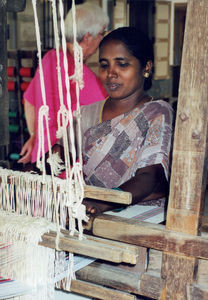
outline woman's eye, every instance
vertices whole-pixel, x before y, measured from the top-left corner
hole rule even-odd
[[[119,67],[124,68],[129,66],[129,63],[118,63]]]
[[[109,66],[106,64],[101,64],[98,66],[102,69],[105,69]]]

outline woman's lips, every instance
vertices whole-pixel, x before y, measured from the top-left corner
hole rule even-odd
[[[121,85],[117,83],[107,83],[106,86],[108,89],[108,90],[112,91],[116,91]]]

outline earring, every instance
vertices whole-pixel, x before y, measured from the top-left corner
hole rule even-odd
[[[149,78],[150,75],[149,72],[146,71],[144,74],[144,78]]]

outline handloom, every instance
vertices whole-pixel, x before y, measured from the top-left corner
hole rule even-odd
[[[129,193],[87,186],[83,180],[82,169],[79,99],[79,89],[83,88],[82,69],[82,50],[76,41],[75,5],[72,1],[75,62],[75,72],[72,79],[76,82],[77,101],[76,122],[78,126],[78,161],[76,160],[75,137],[73,126],[69,126],[70,130],[69,140],[68,141],[67,126],[74,123],[71,111],[71,100],[69,91],[68,68],[66,54],[66,43],[65,38],[62,1],[59,1],[60,24],[62,36],[62,47],[64,54],[64,64],[67,93],[67,109],[63,103],[63,95],[60,72],[59,43],[57,19],[55,0],[51,0],[57,57],[57,70],[60,104],[57,120],[58,125],[57,138],[63,137],[65,166],[57,154],[52,154],[48,118],[49,108],[46,104],[45,86],[41,58],[41,44],[36,5],[36,0],[32,0],[34,11],[35,25],[39,62],[39,69],[43,104],[39,111],[38,122],[38,130],[39,144],[37,160],[37,166],[42,172],[41,176],[35,173],[27,173],[0,168],[0,216],[1,220],[0,227],[1,242],[0,247],[0,279],[7,278],[7,290],[12,280],[17,283],[22,282],[25,287],[24,291],[11,291],[11,297],[19,296],[23,299],[53,299],[54,291],[54,286],[69,290],[71,281],[74,277],[74,259],[73,254],[69,252],[69,261],[66,267],[66,256],[65,251],[71,251],[79,254],[91,256],[117,262],[135,263],[137,254],[136,250],[130,251],[132,247],[119,245],[115,242],[108,243],[95,238],[86,243],[78,244],[83,237],[83,229],[82,222],[88,220],[82,201],[84,197],[95,198],[99,195],[99,200],[129,204],[131,203],[131,197]],[[49,147],[49,157],[47,161],[51,169],[51,176],[46,175],[44,139],[47,139]],[[68,239],[76,234],[71,244],[63,245],[62,240],[66,240],[66,234],[59,230],[68,228]],[[56,176],[64,169],[66,170],[66,179],[62,180]],[[70,160],[68,144],[71,146],[70,151],[73,156]],[[48,238],[56,242],[51,246]],[[44,123],[48,134],[44,135]],[[77,219],[78,229],[74,228]],[[79,250],[76,245],[80,245]],[[99,244],[102,243],[102,249]],[[60,282],[62,278],[66,279]]]
[[[65,166],[64,166],[57,154],[52,154],[50,138],[48,114],[49,108],[46,103],[45,87],[41,59],[41,47],[40,34],[36,6],[38,1],[32,0],[34,12],[35,25],[39,62],[39,66],[41,89],[43,104],[39,111],[38,122],[38,127],[39,145],[37,157],[37,167],[41,170],[42,175],[26,173],[3,169],[0,170],[1,183],[0,188],[0,214],[1,216],[0,231],[2,238],[2,242],[0,246],[1,268],[0,276],[22,281],[30,285],[35,290],[33,295],[31,295],[31,299],[52,299],[54,286],[54,264],[55,256],[57,256],[58,265],[65,263],[65,252],[53,252],[55,251],[37,244],[41,241],[41,236],[50,230],[57,231],[56,248],[58,250],[58,243],[60,232],[60,227],[64,228],[68,227],[72,236],[75,231],[75,219],[78,219],[79,239],[82,239],[82,221],[88,221],[85,211],[85,206],[81,204],[84,196],[84,183],[82,173],[81,157],[76,163],[76,151],[74,143],[74,136],[73,127],[70,125],[70,139],[72,158],[72,162],[70,161],[67,135],[66,130],[68,124],[73,124],[73,119],[71,111],[71,102],[69,90],[68,69],[66,54],[66,45],[63,14],[63,4],[61,0],[59,2],[59,7],[60,23],[62,38],[62,46],[64,53],[64,62],[65,76],[67,91],[67,98],[68,110],[63,103],[63,94],[61,81],[59,55],[59,44],[56,7],[56,0],[51,0],[57,57],[57,72],[59,87],[60,109],[58,113],[58,128],[57,137],[63,137],[64,146]],[[82,76],[82,55],[81,48],[76,41],[75,1],[72,2],[74,42],[75,62],[75,70],[74,79],[76,82],[77,99],[79,99],[79,89],[83,87]],[[51,171],[51,176],[46,175],[44,139],[47,138],[49,149],[49,157],[47,161],[49,163]],[[66,180],[60,180],[57,176],[65,167],[66,173]],[[73,277],[72,263],[69,267],[69,278]],[[47,137],[43,133],[44,123],[45,121],[47,132]],[[73,262],[73,257],[70,253],[70,261]],[[45,288],[41,289],[41,283],[44,283]],[[79,101],[78,102],[77,108],[79,116]],[[65,224],[67,219],[69,224]]]

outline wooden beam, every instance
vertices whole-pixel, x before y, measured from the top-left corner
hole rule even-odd
[[[136,264],[139,254],[139,250],[137,246],[130,245],[118,242],[105,240],[100,238],[85,235],[83,240],[79,240],[77,236],[69,236],[69,232],[65,230],[62,230],[62,234],[59,240],[58,246],[60,250],[65,251],[72,252],[78,254],[92,257],[118,263],[123,262],[132,264]],[[47,247],[55,249],[56,247],[56,232],[51,232],[43,235],[42,240],[39,244]]]
[[[76,293],[97,299],[101,299],[124,300],[136,300],[136,296],[134,295],[129,294],[122,291],[115,290],[101,286],[87,282],[86,282],[79,280],[72,280],[71,284],[70,291]]]
[[[85,281],[94,283],[105,286],[124,291],[131,293],[138,293],[139,291],[141,273],[137,273],[126,270],[119,268],[115,265],[104,263],[101,261],[96,261],[85,267],[81,269],[76,272],[76,278]]]
[[[167,229],[193,235],[197,235],[205,196],[205,192],[207,173],[207,141],[208,133],[207,129],[208,113],[208,74],[207,70],[208,52],[208,4],[207,0],[188,0],[187,5],[186,21],[183,50],[180,79],[179,94],[174,138],[173,159],[171,173],[170,192],[166,225]],[[194,279],[195,269],[197,262],[194,258],[183,257],[173,253],[168,249],[169,253],[163,253],[162,277],[166,280],[166,285],[161,295],[161,299],[187,299],[187,286],[192,284]],[[194,244],[199,248],[201,245]]]
[[[165,283],[163,279],[161,278],[160,274],[147,272],[141,275],[140,284],[139,295],[143,295],[143,296],[155,299],[159,299],[160,296]]]
[[[154,224],[146,222],[140,222],[133,219],[129,219],[125,218],[107,215],[103,215],[95,218],[93,225],[93,234],[101,237],[119,241],[144,247],[160,250],[167,252],[176,253],[182,255],[199,258],[208,259],[208,237],[195,236],[190,234],[186,234],[173,231],[166,229],[164,225],[158,224]]]
[[[76,277],[81,280],[97,284],[102,285],[116,289],[139,295],[141,295],[155,299],[159,299],[159,296],[164,285],[164,281],[157,272],[144,272],[143,274],[138,272],[136,273],[129,270],[118,268],[117,266],[104,263],[100,262],[93,262],[91,264],[76,272]]]
[[[181,68],[180,83],[174,139],[173,158],[171,174],[170,191],[167,218],[167,228],[182,232],[193,234],[198,234],[198,223],[201,210],[201,202],[204,201],[206,177],[207,173],[207,147],[208,95],[207,91],[208,83],[208,74],[207,70],[208,52],[208,26],[207,22],[208,16],[208,7],[207,0],[189,0],[187,5],[186,26],[184,39],[182,63]]]
[[[86,185],[84,187],[84,194],[86,198],[90,198],[99,200],[111,202],[115,203],[126,204],[128,205],[131,204],[132,200],[132,194],[130,193],[117,190],[109,189],[98,187]]]
[[[208,289],[207,287],[194,284],[192,286],[188,286],[187,289],[187,299],[200,300],[207,300],[208,298]]]

